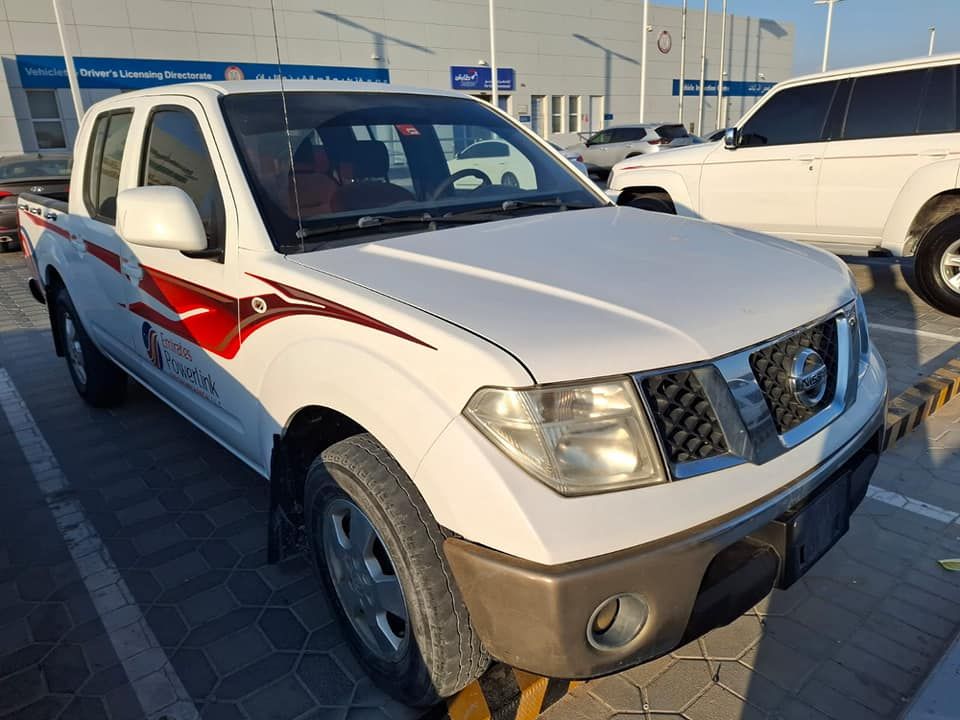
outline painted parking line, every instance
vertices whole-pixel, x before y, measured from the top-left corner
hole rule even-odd
[[[956,336],[918,329],[913,329],[870,322],[869,325],[870,330],[878,330],[888,332],[928,338],[960,343],[960,336]]]
[[[142,717],[152,720],[197,720],[199,714],[183,684],[157,640],[95,528],[88,518],[48,444],[6,370],[0,367],[0,404],[40,491],[57,525],[142,710]]]
[[[960,513],[950,511],[940,507],[923,502],[896,492],[887,490],[871,485],[867,491],[867,497],[898,508],[913,513],[948,524],[957,521],[960,517]]]

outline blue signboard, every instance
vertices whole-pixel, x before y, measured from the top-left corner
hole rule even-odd
[[[479,66],[474,67],[462,66],[451,66],[450,70],[451,76],[451,87],[456,90],[475,91],[492,90],[491,68]],[[515,91],[515,70],[511,68],[497,68],[498,91]]]
[[[137,89],[172,83],[251,79],[275,79],[279,77],[277,64],[241,62],[235,63],[199,61],[82,57],[75,57],[74,62],[79,85],[84,88],[115,89]],[[65,88],[69,87],[64,58],[60,56],[32,55],[17,55],[16,60],[23,88]],[[287,79],[337,80],[363,81],[389,83],[388,69],[283,64],[283,76]]]
[[[723,87],[723,95],[729,97],[758,97],[766,93],[776,83],[756,81],[725,81]],[[700,86],[699,80],[693,80],[687,79],[684,84],[684,96],[699,96]],[[718,96],[718,84],[716,80],[706,80],[704,88],[704,96]],[[673,79],[672,96],[679,96],[679,79]]]
[[[615,118],[613,113],[604,113],[604,118],[603,116],[604,121],[611,121]]]

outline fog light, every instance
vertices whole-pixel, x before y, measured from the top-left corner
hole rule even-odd
[[[640,596],[628,592],[608,598],[599,604],[592,614],[586,628],[588,642],[594,647],[601,650],[614,650],[624,647],[637,637],[646,623],[649,612],[647,604]]]

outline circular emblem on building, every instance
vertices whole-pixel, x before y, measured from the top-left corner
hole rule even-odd
[[[239,67],[235,65],[230,65],[225,69],[224,74],[225,80],[243,80],[245,77],[243,70]]]
[[[828,389],[828,369],[821,356],[814,350],[810,348],[802,348],[794,357],[788,379],[788,387],[795,398],[804,406],[810,408],[817,406],[825,397]]]
[[[672,48],[672,38],[670,34],[667,30],[662,30],[658,37],[657,42],[658,50],[663,54],[668,54]]]

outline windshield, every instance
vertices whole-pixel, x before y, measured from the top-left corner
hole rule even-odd
[[[71,169],[71,157],[44,157],[27,160],[17,161],[0,164],[0,180],[10,180],[22,178],[61,177],[65,178],[69,177]]]
[[[524,206],[526,212],[556,211],[558,207],[601,207],[605,202],[587,189],[579,178],[527,135],[483,103],[464,98],[386,93],[295,92],[286,94],[293,160],[291,164],[280,93],[233,94],[222,98],[223,112],[274,245],[283,252],[297,251],[301,238],[321,234],[321,229],[355,225],[372,215],[422,217],[519,207],[510,201],[543,201],[543,207]],[[378,230],[370,229],[364,240],[375,239]],[[405,231],[391,224],[391,231]],[[419,229],[411,222],[409,231]]]

